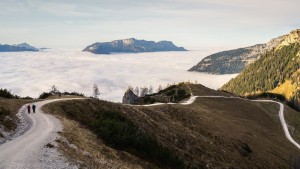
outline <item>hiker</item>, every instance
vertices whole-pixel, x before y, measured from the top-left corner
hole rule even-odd
[[[28,112],[28,114],[30,114],[31,106],[28,104],[27,108]]]
[[[32,105],[33,113],[35,113],[36,107],[36,105],[34,104]]]

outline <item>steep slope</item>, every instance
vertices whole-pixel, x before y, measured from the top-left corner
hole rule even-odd
[[[299,85],[300,75],[300,30],[294,30],[289,34],[284,36],[283,40],[276,46],[271,50],[262,55],[258,60],[251,64],[239,75],[235,78],[231,80],[220,89],[223,90],[234,93],[240,95],[252,95],[259,94],[265,92],[270,92],[284,95],[290,101],[295,102],[295,104],[299,104],[299,95],[300,83]]]
[[[213,74],[232,74],[241,72],[246,66],[258,59],[260,55],[270,50],[274,47],[277,46],[284,37],[285,36],[281,36],[276,38],[275,38],[268,42],[269,43],[262,44],[258,44],[253,46],[242,48],[226,51],[219,52],[208,56],[203,59],[196,65],[192,67],[189,71],[205,72]]]
[[[29,51],[38,51],[40,50],[32,46],[30,46],[30,45],[26,43],[21,43],[23,44],[11,45],[6,45],[8,44],[2,45],[0,43],[0,52],[14,52]]]
[[[130,38],[130,39],[117,40],[110,42],[104,42],[102,43],[98,42],[91,45],[85,48],[83,51],[85,51],[97,54],[107,54],[120,52],[123,53],[134,53],[147,52],[168,51],[187,51],[182,47],[178,47],[174,45],[171,41],[162,41],[156,42],[152,41],[138,40],[134,38]]]
[[[81,124],[81,128],[87,128],[97,135],[100,143],[135,155],[161,168],[243,168],[247,169],[260,168],[288,168],[293,165],[291,159],[297,159],[300,154],[299,150],[285,138],[278,116],[278,112],[279,108],[277,104],[253,102],[252,101],[235,98],[211,98],[198,98],[192,105],[158,105],[153,107],[137,106],[128,106],[96,100],[67,101],[63,103],[52,103],[46,107],[47,110],[65,118],[77,121]],[[137,151],[145,151],[149,145],[148,141],[144,140],[144,146],[135,150],[130,141],[136,140],[139,146],[142,140],[139,134],[144,134],[155,140],[163,149],[167,148],[173,157],[177,157],[175,161],[171,160],[165,156],[160,158],[163,162],[155,160],[158,154],[147,153],[141,156]],[[200,85],[187,85],[196,94],[201,94],[205,96],[216,95],[231,95],[208,89]],[[289,127],[294,129],[293,137],[299,138],[299,127],[300,121],[289,120]],[[104,150],[92,153],[90,157],[96,164],[100,164],[100,157],[106,156]],[[76,133],[73,133],[74,141],[68,141],[76,146],[82,144],[76,141]],[[132,125],[137,127],[138,134],[133,132],[137,130],[131,130]],[[91,151],[87,144],[82,151]],[[292,112],[292,116],[299,117],[296,113]],[[152,151],[157,148],[154,146],[150,146]],[[147,166],[140,165],[141,168],[147,168]],[[123,141],[129,141],[126,145]],[[173,162],[178,163],[175,167]],[[123,119],[120,123],[119,119]]]
[[[116,160],[123,157],[123,162],[140,159],[136,163],[143,166],[147,160],[152,163],[152,167],[142,167],[145,168],[183,168],[183,162],[166,148],[160,145],[147,133],[135,123],[129,119],[126,114],[136,112],[132,108],[113,103],[93,99],[91,100],[87,100],[67,102],[55,103],[47,105],[44,109],[47,112],[51,112],[61,116],[78,122],[86,128],[90,130],[100,138],[97,142],[107,145],[102,147],[110,147],[117,150],[116,155],[109,155],[112,151],[103,150],[99,152],[92,151],[86,152],[91,155],[90,160],[92,159],[96,166],[101,166],[104,156],[106,161]],[[84,147],[81,142],[76,144],[76,147],[80,147],[84,148],[74,156],[75,161],[82,160],[75,158],[83,155],[80,152],[85,152],[90,149],[89,145],[85,146]],[[76,143],[71,140],[67,140],[72,144]],[[76,135],[72,137],[81,137]],[[100,146],[96,146],[97,150]],[[138,166],[133,168],[139,168]],[[68,135],[66,135],[67,139]]]

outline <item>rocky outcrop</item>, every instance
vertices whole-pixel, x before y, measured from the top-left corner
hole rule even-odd
[[[29,45],[30,44],[25,43],[21,43],[23,44],[11,45],[6,44],[2,45],[0,43],[0,52],[14,52],[29,51],[39,51],[39,49]]]
[[[238,73],[245,69],[246,66],[258,59],[260,55],[272,49],[280,44],[285,37],[286,36],[282,36],[273,39],[268,42],[269,43],[262,44],[258,44],[253,46],[242,48],[226,51],[219,52],[208,56],[203,59],[196,65],[192,67],[189,71],[205,72],[213,74],[231,74]]]
[[[299,43],[300,41],[300,29],[297,29],[292,31],[289,34],[282,36],[282,39],[278,44],[276,48],[276,50],[280,49],[285,46],[287,46],[294,43]]]
[[[135,95],[131,89],[127,89],[127,90],[124,95],[122,101],[123,104],[134,104],[138,102],[139,98],[137,95]]]
[[[130,38],[130,39],[117,40],[110,42],[104,42],[102,43],[98,42],[93,44],[87,47],[82,51],[85,51],[90,52],[96,54],[101,54],[120,53],[135,53],[148,52],[169,51],[185,51],[187,50],[182,47],[178,47],[174,45],[171,41],[162,41],[156,42],[152,41],[138,40],[134,38]]]

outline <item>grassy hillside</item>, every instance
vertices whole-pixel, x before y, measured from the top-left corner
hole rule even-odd
[[[157,102],[165,102],[163,101],[162,101],[158,98],[165,97],[163,98],[168,98],[167,101],[168,102],[178,103],[179,102],[190,97],[191,96],[190,89],[186,84],[186,83],[183,82],[176,85],[172,85],[168,87],[165,89],[161,90],[157,93],[152,94],[147,96],[150,97],[156,101]]]
[[[31,100],[25,99],[9,99],[0,97],[0,129],[2,129],[7,132],[9,132],[15,130],[17,126],[18,120],[16,116],[17,113],[20,108],[25,104],[31,102]],[[0,130],[0,138],[1,138],[4,136],[2,135]]]
[[[147,131],[155,135],[159,141],[170,147],[188,162],[197,168],[201,168],[207,165],[213,168],[228,168],[232,167],[241,168],[288,168],[289,164],[290,152],[299,152],[296,148],[287,141],[281,128],[277,114],[278,110],[277,105],[257,103],[235,99],[230,100],[221,98],[216,99],[208,98],[199,98],[192,106],[168,105],[149,108],[140,108],[142,110],[156,122],[148,123]],[[145,125],[145,121],[138,120],[141,125]]]
[[[291,80],[286,80],[284,83],[271,90],[270,93],[272,93],[279,94],[283,96],[287,99],[289,100],[293,99],[294,93],[294,91],[298,90],[296,88],[296,87]]]
[[[282,47],[276,50],[275,49],[264,54],[256,61],[252,64],[247,67],[242,73],[235,78],[231,80],[220,89],[223,90],[234,93],[238,95],[247,95],[245,96],[260,94],[260,93],[269,92],[284,95],[288,100],[293,102],[298,100],[299,86],[300,88],[299,82],[300,56],[300,43],[294,43],[289,45]]]
[[[163,147],[152,137],[145,132],[129,119],[125,115],[126,112],[130,112],[134,113],[130,107],[124,107],[120,104],[116,104],[108,102],[92,99],[87,100],[72,101],[49,104],[45,108],[45,112],[53,112],[79,122],[92,131],[108,145],[116,149],[128,152],[139,157],[144,160],[149,161],[158,166],[164,168],[184,168],[184,164],[183,161],[170,151],[167,147]]]
[[[137,102],[134,104],[140,104],[138,105],[146,104],[150,104],[158,102],[163,103],[171,102],[176,103],[177,103],[186,99],[190,97],[191,95],[191,91],[189,87],[183,82],[182,82],[175,85],[172,85],[164,89],[159,91],[156,93],[150,94],[143,97],[139,97]]]
[[[204,86],[200,84],[187,84],[190,89],[192,92],[194,96],[234,96],[236,95],[227,92],[212,90],[214,89],[207,88]]]
[[[98,142],[104,143],[114,149],[133,155],[137,157],[141,168],[152,168],[146,165],[147,161],[160,168],[259,168],[289,168],[291,164],[291,158],[298,158],[300,151],[285,138],[278,116],[278,105],[273,103],[261,103],[238,99],[212,98],[198,98],[194,104],[185,106],[181,105],[164,105],[152,107],[134,106],[128,106],[96,100],[82,100],[58,102],[49,104],[44,108],[48,112],[52,112],[64,118],[73,120],[80,123],[80,128],[88,128],[98,136]],[[200,85],[189,85],[194,94],[219,95],[228,95],[230,94],[214,91],[206,88]],[[293,112],[287,117],[289,122],[290,128],[294,128],[293,137],[300,138],[298,131],[300,124],[300,120],[290,120],[290,117],[299,116]],[[102,151],[92,154],[92,159],[97,164],[97,160],[106,153]],[[81,144],[76,141],[76,133],[74,133],[73,138],[70,144]],[[89,152],[88,146],[82,150]],[[123,158],[125,161],[132,158]],[[67,129],[64,129],[63,136]],[[148,153],[153,151],[157,153]],[[150,151],[147,147],[151,147]]]
[[[150,94],[152,95],[147,95],[144,97],[140,97],[140,103],[138,104],[147,104],[158,103],[158,102],[162,103],[166,103],[170,102],[175,103],[179,103],[187,99],[191,96],[191,94],[195,95],[204,96],[210,96],[217,95],[228,96],[232,96],[233,94],[222,92],[207,88],[200,84],[194,85],[196,84],[194,84],[182,82],[175,85],[172,85],[156,93]],[[202,89],[206,88],[205,89],[205,90]]]

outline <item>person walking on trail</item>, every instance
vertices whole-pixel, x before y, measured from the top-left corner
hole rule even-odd
[[[28,104],[27,108],[28,112],[28,114],[30,114],[31,106]]]
[[[32,106],[33,113],[35,113],[36,107],[36,105],[34,103]]]

